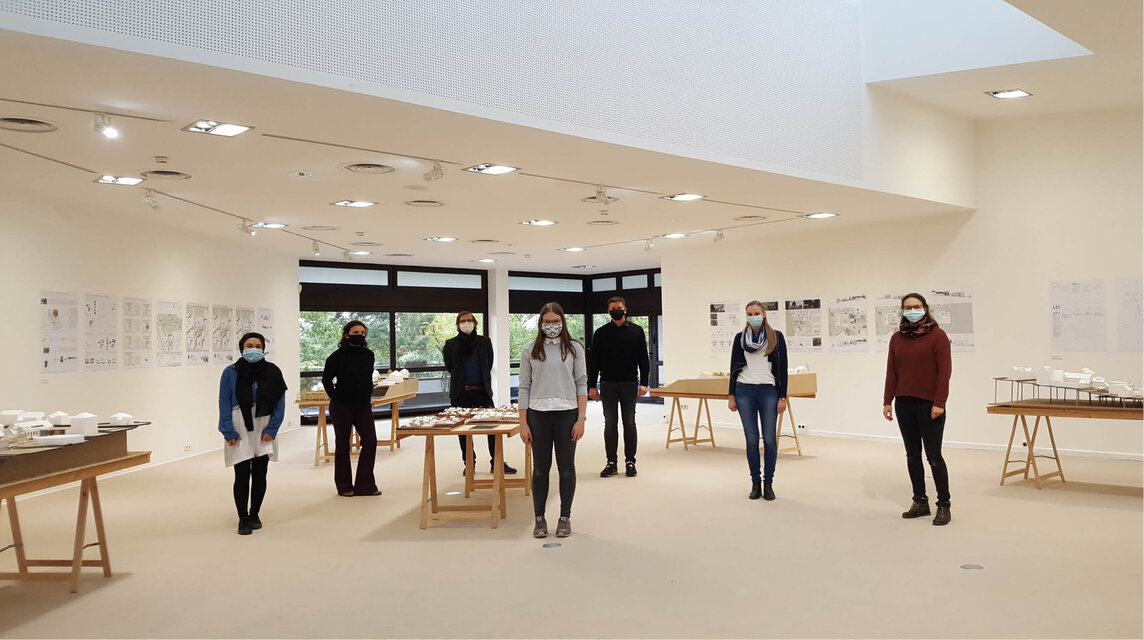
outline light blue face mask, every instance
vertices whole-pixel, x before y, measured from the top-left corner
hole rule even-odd
[[[924,309],[911,309],[903,311],[903,315],[909,322],[913,323],[917,322],[922,319],[926,315]]]
[[[250,348],[243,351],[242,356],[245,360],[251,363],[255,363],[262,360],[264,357],[264,351],[260,349]]]
[[[764,316],[758,315],[760,316],[747,316],[747,322],[751,327],[756,329],[762,326],[764,320]]]

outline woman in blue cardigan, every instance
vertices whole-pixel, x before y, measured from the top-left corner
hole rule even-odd
[[[225,369],[221,377],[219,397],[219,430],[225,439],[224,458],[226,465],[234,467],[235,477],[233,493],[239,517],[238,534],[247,535],[262,527],[259,512],[266,490],[266,479],[269,460],[277,460],[278,452],[276,436],[284,418],[286,385],[279,367],[265,360],[265,339],[260,333],[244,334],[239,343],[242,357]]]
[[[747,325],[742,332],[736,335],[732,346],[728,409],[739,414],[746,440],[746,454],[752,480],[752,488],[748,499],[755,500],[761,497],[769,501],[775,499],[772,484],[777,457],[777,444],[776,431],[778,414],[786,410],[787,394],[787,350],[783,334],[773,329],[766,320],[766,312],[761,302],[754,300],[747,304],[745,309]],[[760,475],[760,456],[759,451],[760,423],[764,448],[764,466]]]

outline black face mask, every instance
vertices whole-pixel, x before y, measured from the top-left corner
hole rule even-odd
[[[626,316],[626,311],[622,309],[613,309],[608,312],[610,316],[613,320],[618,321]]]
[[[348,335],[346,339],[348,344],[352,346],[359,347],[364,346],[366,341],[365,336],[361,335]]]

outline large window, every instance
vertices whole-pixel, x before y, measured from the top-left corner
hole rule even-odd
[[[300,312],[299,323],[300,347],[300,370],[305,371],[321,371],[327,357],[338,348],[344,326],[351,321],[356,320],[366,324],[368,347],[375,352],[376,361],[379,367],[387,368],[390,360],[389,313],[331,312],[304,312]]]
[[[447,340],[457,335],[456,313],[407,313],[395,313],[396,341],[396,367],[401,368],[444,367],[442,348]],[[478,325],[483,328],[484,324],[484,313],[473,313]]]

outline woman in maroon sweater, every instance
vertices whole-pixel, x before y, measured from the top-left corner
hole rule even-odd
[[[951,372],[950,340],[931,315],[924,296],[912,292],[902,298],[902,317],[899,330],[890,338],[883,411],[885,419],[893,421],[894,404],[907,455],[907,466],[913,488],[912,508],[902,514],[903,519],[930,515],[921,455],[923,450],[930,465],[937,493],[937,512],[933,520],[934,525],[947,525],[951,518],[947,467],[941,453],[942,438],[946,417],[945,410]]]

